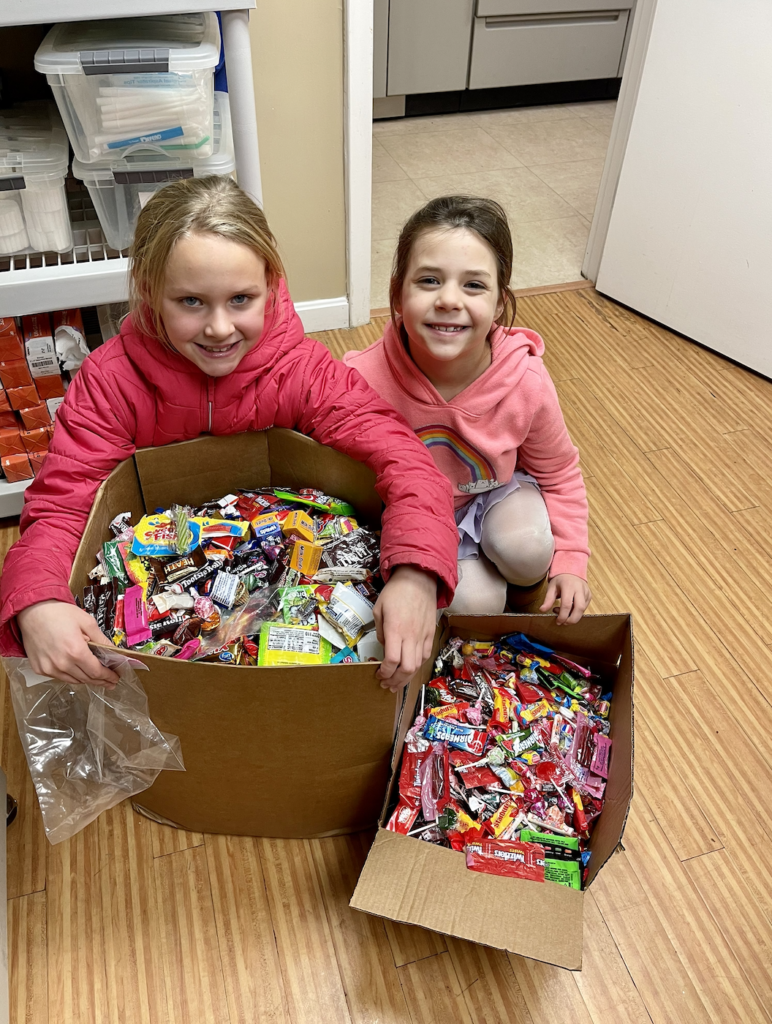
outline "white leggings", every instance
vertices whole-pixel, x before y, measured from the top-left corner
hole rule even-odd
[[[449,611],[464,614],[498,614],[504,610],[508,583],[525,587],[538,583],[547,573],[554,553],[554,543],[547,509],[539,489],[524,481],[519,489],[488,509],[483,521],[479,558],[458,561],[459,582]]]

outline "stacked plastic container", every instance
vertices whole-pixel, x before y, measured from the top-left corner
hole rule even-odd
[[[89,186],[108,244],[122,250],[130,244],[139,210],[151,193],[173,178],[211,173],[230,173],[233,169],[227,99],[219,98],[216,111],[213,84],[220,51],[220,33],[215,13],[201,13],[56,24],[45,37],[35,56],[35,69],[45,74],[55,98],[75,155],[73,172]],[[227,122],[228,137],[223,141],[222,130]]]
[[[181,178],[231,174],[235,169],[235,164],[228,99],[226,93],[215,93],[211,156],[194,162],[182,154],[174,156],[152,146],[138,145],[126,151],[122,158],[88,164],[74,158],[72,168],[74,176],[84,181],[88,189],[108,244],[119,251],[128,248],[133,239],[135,225],[140,211],[153,194],[171,181]]]
[[[0,253],[7,255],[33,251],[49,251],[64,252],[72,248],[72,234],[67,205],[65,186],[69,154],[67,138],[60,119],[52,103],[25,103],[14,109],[0,112]]]

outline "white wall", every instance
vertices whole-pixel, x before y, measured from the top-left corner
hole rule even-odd
[[[772,3],[766,0],[659,0],[597,283],[598,290],[697,341],[772,377],[772,351],[768,297],[772,289]]]

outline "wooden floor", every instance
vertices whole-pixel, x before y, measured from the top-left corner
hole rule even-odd
[[[636,640],[636,791],[622,852],[612,858],[586,896],[584,970],[573,973],[352,912],[347,905],[370,841],[368,834],[312,842],[239,839],[174,832],[136,816],[125,803],[66,844],[47,846],[7,699],[4,705],[0,758],[20,805],[19,819],[9,830],[8,911],[12,1021],[27,1024],[113,1024],[242,1024],[389,1024],[393,1022],[503,1024],[717,1024],[772,1021],[772,707],[772,518],[772,385],[584,290],[521,299],[518,321],[541,332],[572,436],[581,450],[592,508],[591,611],[633,611]],[[353,333],[333,331],[327,339],[336,354],[377,338],[379,323]],[[1,538],[4,550],[16,534],[9,525]]]

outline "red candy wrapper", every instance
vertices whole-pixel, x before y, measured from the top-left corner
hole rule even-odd
[[[540,844],[514,841],[494,840],[484,840],[478,843],[468,843],[464,848],[467,868],[484,873],[539,882],[545,881],[544,849]]]
[[[431,751],[411,751],[406,747],[404,752],[399,785],[400,798],[412,806],[419,807],[421,800],[421,767]]]
[[[407,835],[417,818],[419,811],[418,806],[412,806],[403,801],[400,801],[393,813],[386,827],[391,831]]]

